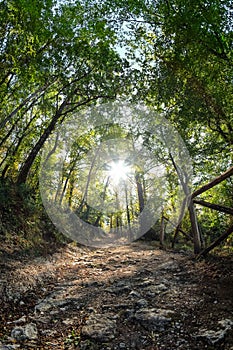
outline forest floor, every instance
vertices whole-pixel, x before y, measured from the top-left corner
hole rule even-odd
[[[0,316],[0,350],[15,349],[56,349],[105,350],[109,349],[172,350],[180,349],[187,350],[218,349],[233,350],[233,278],[232,273],[233,257],[208,258],[207,260],[195,261],[190,253],[165,251],[148,242],[139,241],[126,246],[98,249],[83,248],[70,244],[60,248],[55,252],[38,257],[15,256],[14,258],[2,254],[0,264],[1,269],[0,284],[1,303]]]

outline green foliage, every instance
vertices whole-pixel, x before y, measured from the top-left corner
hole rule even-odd
[[[74,346],[78,346],[80,343],[81,337],[79,333],[74,329],[72,329],[72,330],[69,335],[68,335],[64,341],[65,346],[69,346],[73,345]]]
[[[233,69],[231,7],[231,1],[175,0],[163,1],[127,0],[101,1],[17,0],[0,1],[0,178],[0,196],[1,228],[6,234],[10,216],[13,230],[19,232],[34,231],[33,225],[38,224],[41,207],[38,189],[38,173],[41,151],[46,140],[64,120],[83,107],[123,95],[130,101],[143,101],[168,118],[184,138],[194,164],[193,190],[226,170],[232,163],[233,125],[232,102],[233,91],[232,78]],[[82,135],[72,146],[67,164],[65,164],[62,186],[56,195],[61,201],[64,194],[80,204],[80,194],[74,185],[80,178],[79,163],[97,142],[122,137],[130,137],[117,124],[104,126],[97,131]],[[198,212],[201,229],[210,242],[222,233],[231,222],[229,217],[202,207]],[[232,180],[227,180],[201,197],[208,201],[233,207]],[[168,161],[168,176],[170,200],[167,204],[167,211],[178,199],[176,175]],[[144,134],[144,146],[150,148],[150,135]],[[139,137],[141,130],[130,130],[134,137]],[[156,155],[163,154],[162,148],[157,144]],[[51,156],[51,171],[57,166]],[[97,184],[103,193],[103,184]],[[31,217],[25,225],[25,216]],[[14,186],[17,181],[23,185]]]

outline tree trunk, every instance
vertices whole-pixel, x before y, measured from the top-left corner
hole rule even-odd
[[[143,211],[144,207],[144,197],[143,193],[144,193],[142,184],[140,178],[139,174],[137,172],[135,175],[137,190],[138,197],[139,203],[139,207],[140,213]]]
[[[201,243],[200,234],[198,226],[197,218],[194,205],[193,202],[193,200],[191,200],[188,208],[191,224],[193,236],[194,248],[194,254],[196,254],[200,253],[201,249]]]
[[[126,185],[126,183],[124,187],[125,191],[126,207],[127,219],[127,223],[130,230],[131,224],[130,212],[129,205],[128,194],[128,190]]]
[[[83,197],[79,206],[77,213],[81,213],[84,203],[87,202],[87,199],[89,187],[91,179],[92,172],[100,149],[100,144],[96,151],[93,159],[88,173],[87,180]]]
[[[176,247],[175,246],[175,244],[177,240],[178,234],[180,230],[181,223],[179,223],[176,228],[174,234],[172,241],[172,248]]]
[[[9,156],[11,159],[11,161],[8,162],[4,168],[1,174],[1,177],[4,178],[5,178],[6,174],[8,169],[11,165],[12,160],[15,159],[15,157],[19,148],[23,141],[28,128],[30,127],[30,125],[36,117],[36,115],[29,121],[23,130],[22,134],[18,139],[18,143],[17,143],[15,148],[13,150],[12,148],[14,147],[9,147],[8,151],[7,152],[6,156],[1,163],[0,166],[1,167],[2,165],[7,159]],[[17,134],[16,136],[18,136]],[[11,146],[13,146],[12,144]]]
[[[162,215],[161,219],[160,234],[160,246],[163,247],[164,245],[165,229],[165,219],[163,215]]]
[[[26,182],[29,173],[32,165],[34,162],[36,157],[42,148],[44,144],[50,135],[53,131],[62,114],[64,109],[66,108],[69,103],[68,102],[68,96],[67,99],[63,102],[58,110],[52,119],[52,120],[41,136],[39,140],[33,148],[21,169],[18,176],[17,183],[17,184],[21,184]],[[102,97],[104,97],[100,95],[96,96],[92,97],[94,98],[88,98],[82,102],[78,103],[68,111],[65,112],[63,116],[62,121],[65,119],[65,115],[69,112],[76,110],[77,108],[81,106],[86,105],[90,102],[98,99]]]
[[[66,105],[67,101],[64,101],[61,105],[59,109],[54,116],[52,120],[41,136],[40,138],[33,148],[25,162],[20,171],[17,180],[17,184],[21,184],[26,182],[28,175],[32,165],[34,162],[36,157],[40,151],[47,139],[55,128],[56,125]]]
[[[188,208],[190,219],[193,237],[194,249],[194,254],[198,254],[200,252],[201,248],[201,240],[200,235],[197,218],[195,209],[192,198],[190,201]],[[190,196],[190,191],[187,183],[188,179],[188,177],[185,173],[180,171],[180,170],[176,164],[171,153],[170,152],[170,156],[174,167],[181,182],[183,190],[186,196],[185,201],[184,199],[183,204],[185,203],[184,202],[188,201],[188,197]],[[175,231],[178,235],[179,228]],[[183,180],[182,172],[185,176]],[[182,217],[178,218],[181,219],[181,218]]]
[[[61,196],[59,202],[59,204],[61,204],[63,200],[67,187],[67,186],[70,181],[71,176],[73,171],[74,171],[78,157],[79,157],[79,153],[76,158],[73,161],[73,163],[69,171],[68,176],[67,176],[65,181],[64,184]]]
[[[105,184],[103,194],[103,202],[105,201],[106,197],[107,189],[109,184],[110,176],[108,176],[108,177]],[[103,216],[102,212],[101,214],[99,214],[94,224],[94,226],[98,226],[102,216]]]

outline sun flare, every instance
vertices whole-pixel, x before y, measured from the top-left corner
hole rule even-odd
[[[128,175],[130,172],[130,167],[125,164],[124,161],[121,160],[117,162],[112,162],[110,165],[109,175],[115,184],[117,184],[122,180],[126,180]]]

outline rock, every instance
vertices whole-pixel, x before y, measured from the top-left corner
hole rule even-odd
[[[18,324],[27,322],[26,321],[26,316],[25,315],[20,318],[14,321],[13,322],[13,323]]]
[[[44,324],[46,324],[50,322],[51,321],[51,317],[49,316],[39,316],[41,315],[33,317],[33,320],[37,321],[35,322],[40,322]]]
[[[225,328],[230,329],[233,327],[233,321],[229,319],[225,319],[218,322],[218,323],[221,327],[227,329]]]
[[[140,298],[141,296],[137,291],[133,290],[129,293],[130,298],[131,297],[136,298]]]
[[[178,270],[178,265],[173,261],[170,261],[166,262],[160,265],[159,268],[160,271],[166,271],[168,272]]]
[[[72,319],[68,319],[70,318],[63,320],[62,323],[63,323],[67,326],[73,325],[74,324],[74,320]]]
[[[125,310],[130,306],[129,303],[122,303],[120,304],[106,304],[102,305],[102,309],[103,311],[118,310]]]
[[[198,339],[203,339],[207,341],[209,343],[213,345],[214,345],[221,342],[225,337],[226,333],[225,330],[214,331],[212,330],[205,330],[203,329],[197,336]]]
[[[134,319],[143,325],[147,330],[152,331],[163,331],[167,325],[171,322],[171,318],[168,316],[174,312],[172,310],[156,309],[151,309],[145,308],[137,311],[136,312],[134,316]]]
[[[25,326],[25,334],[27,338],[31,340],[35,340],[38,339],[38,331],[36,325],[34,323],[30,323]]]
[[[233,321],[229,319],[225,319],[218,322],[218,323],[220,326],[222,328],[216,331],[212,330],[201,329],[199,334],[195,337],[206,340],[209,344],[214,345],[222,342],[224,339],[226,335],[231,329],[233,325]]]
[[[114,319],[115,315],[113,314],[107,313],[109,314],[91,314],[86,322],[86,324],[82,329],[82,334],[92,339],[97,340],[103,342],[107,342],[115,338],[116,330],[116,320]]]
[[[37,312],[41,313],[45,313],[53,309],[59,308],[61,311],[63,307],[63,311],[70,305],[78,304],[77,305],[78,308],[80,305],[80,300],[79,298],[69,297],[71,298],[58,299],[52,298],[48,298],[42,301],[36,305],[34,309],[36,314]]]
[[[80,350],[94,350],[93,344],[90,343],[90,340],[86,339],[88,340],[81,341],[79,345]]]
[[[119,285],[121,286],[117,286],[110,288],[106,288],[105,291],[118,295],[122,294],[126,292],[130,291],[130,286],[128,285],[121,285],[123,286]]]
[[[138,307],[142,308],[143,307],[147,307],[148,305],[148,301],[144,299],[141,299],[137,301],[136,304]]]
[[[162,292],[164,292],[168,290],[168,287],[161,283],[162,284],[150,286],[146,288],[145,287],[145,291],[150,293],[159,294]]]
[[[42,313],[46,312],[52,308],[53,308],[54,305],[53,304],[51,301],[46,300],[41,302],[35,306],[35,312],[39,312]]]
[[[57,330],[45,329],[46,330],[42,330],[41,333],[46,336],[52,337],[53,335],[53,337],[57,335],[58,331]]]
[[[23,341],[27,339],[32,340],[34,340],[38,338],[38,333],[36,325],[32,323],[28,323],[30,324],[27,324],[23,327],[16,327],[12,330],[11,335],[12,338],[19,342]]]
[[[153,284],[154,283],[154,279],[149,279],[147,278],[145,279],[141,282],[138,284],[137,283],[138,286],[143,288],[146,287],[147,287]]]
[[[15,327],[11,332],[11,337],[17,341],[24,341],[26,338],[25,331],[24,327]]]

